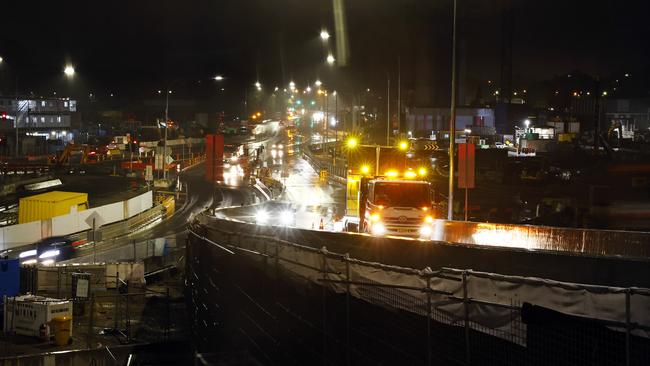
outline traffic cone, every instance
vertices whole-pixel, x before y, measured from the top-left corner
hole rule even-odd
[[[324,230],[324,222],[322,217],[320,220],[319,226],[319,230]]]

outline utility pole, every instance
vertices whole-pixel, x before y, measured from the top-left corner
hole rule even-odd
[[[15,114],[14,118],[15,130],[15,156],[18,157],[19,151],[19,133],[18,128],[19,130],[18,121],[19,112],[18,93],[18,77],[16,77],[15,101]]]
[[[388,73],[387,78],[387,119],[386,140],[386,146],[390,146],[390,77]]]
[[[600,100],[601,96],[600,85],[600,80],[598,76],[596,76],[595,86],[595,90],[594,121],[594,153],[597,157],[600,152]]]
[[[448,206],[448,220],[453,220],[454,187],[454,161],[455,139],[456,107],[456,57],[457,47],[456,43],[457,21],[457,0],[454,0],[453,5],[453,20],[452,43],[452,67],[451,90],[451,104],[450,117],[449,150],[449,183]]]
[[[397,128],[398,134],[401,130],[401,56],[398,56],[398,78],[397,99]]]
[[[168,126],[169,122],[168,112],[169,98],[170,91],[168,87],[166,91],[165,114],[165,123],[164,144],[163,163],[163,179],[167,179],[167,167],[166,165],[167,149]]]

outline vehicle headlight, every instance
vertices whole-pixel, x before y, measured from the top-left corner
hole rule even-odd
[[[375,222],[377,223],[372,224],[371,231],[373,235],[383,235],[386,231],[386,229],[383,223],[379,222]]]
[[[427,225],[423,225],[420,229],[420,235],[423,237],[430,238],[432,234],[432,230],[431,226]]]
[[[280,215],[281,223],[284,225],[290,225],[293,223],[294,219],[294,215],[292,211],[287,211],[289,210],[285,211],[282,211]]]
[[[33,256],[37,254],[37,250],[33,249],[35,250],[29,250],[22,252],[19,254],[19,258],[23,258]]]
[[[268,212],[264,210],[258,210],[255,216],[257,224],[258,223],[262,223],[262,224],[267,222],[269,217]]]
[[[281,149],[284,147],[282,144],[277,145],[278,148]]]
[[[42,259],[55,257],[59,255],[60,254],[60,250],[56,249],[52,249],[54,250],[50,250],[46,251],[39,256],[39,259]]]
[[[381,218],[381,216],[380,215],[375,213],[376,214],[371,214],[370,219],[371,222],[379,222]]]

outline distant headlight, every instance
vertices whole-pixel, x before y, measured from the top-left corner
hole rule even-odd
[[[374,235],[381,235],[385,234],[386,230],[386,229],[383,223],[379,222],[377,222],[373,224],[372,223],[371,232]]]
[[[52,250],[50,250],[46,251],[39,256],[39,259],[42,259],[55,257],[59,255],[60,254],[60,250],[56,249]]]
[[[257,224],[258,223],[259,223],[263,224],[267,222],[269,217],[268,212],[264,210],[259,210],[256,214],[255,216]]]
[[[278,144],[277,147],[277,148],[282,149],[284,146],[282,144]]]
[[[284,225],[290,225],[293,223],[294,219],[294,213],[291,211],[287,211],[289,210],[285,211],[282,211],[280,215],[281,223]]]

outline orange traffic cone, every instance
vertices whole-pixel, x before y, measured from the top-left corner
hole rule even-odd
[[[319,226],[319,230],[324,230],[324,222],[322,217],[320,220]]]

